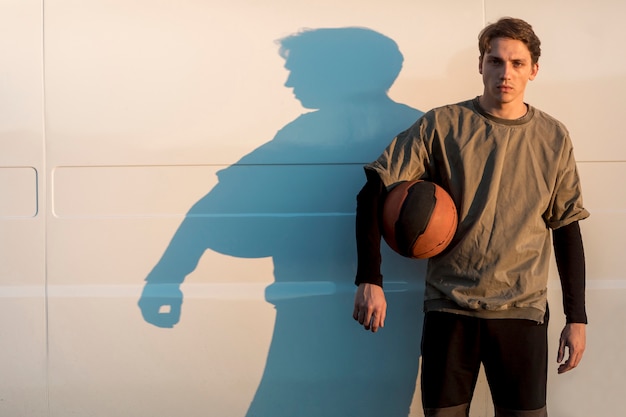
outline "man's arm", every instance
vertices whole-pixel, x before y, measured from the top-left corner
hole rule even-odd
[[[384,325],[386,314],[386,299],[382,288],[383,280],[380,267],[381,263],[381,235],[379,219],[386,192],[385,188],[377,173],[371,170],[366,170],[367,182],[357,196],[356,221],[357,271],[355,282],[358,287],[355,297],[353,314],[353,318],[363,325],[365,329],[375,332]]]
[[[566,324],[560,337],[557,362],[561,363],[558,369],[558,373],[564,373],[576,367],[582,359],[586,343],[586,330],[587,318],[585,304],[585,265],[584,250],[579,225],[577,221],[553,231],[553,242],[555,253],[555,257],[560,278],[563,296],[563,306],[566,317]],[[569,355],[564,363],[567,348]]]

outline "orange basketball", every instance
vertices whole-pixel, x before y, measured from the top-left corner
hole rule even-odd
[[[441,253],[450,243],[456,231],[458,219],[455,205],[451,197],[443,188],[432,182],[419,180],[400,183],[389,192],[384,203],[383,212],[383,237],[389,246],[395,251],[405,257],[422,259],[432,257]]]

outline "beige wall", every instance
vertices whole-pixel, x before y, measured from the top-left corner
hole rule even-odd
[[[530,84],[526,100],[563,121],[571,130],[590,217],[582,223],[588,263],[588,350],[579,369],[558,377],[551,361],[549,387],[550,416],[567,417],[620,414],[626,373],[623,299],[626,289],[622,253],[625,246],[626,194],[620,180],[626,175],[626,156],[620,106],[626,91],[626,58],[623,53],[625,5],[615,0],[590,2],[473,0],[418,1],[392,0],[253,1],[249,0],[6,0],[0,3],[0,375],[0,416],[252,416],[258,410],[272,410],[274,415],[337,415],[363,394],[365,417],[395,392],[401,397],[397,415],[421,416],[418,376],[421,263],[416,278],[401,274],[410,266],[389,254],[390,312],[387,328],[373,337],[356,328],[350,317],[354,265],[351,230],[354,197],[361,183],[362,146],[357,143],[338,160],[324,159],[339,152],[336,146],[373,115],[358,100],[350,104],[358,110],[345,114],[329,111],[309,115],[285,83],[289,75],[275,41],[304,29],[363,27],[395,40],[404,58],[403,68],[388,95],[414,112],[481,94],[481,81],[477,69],[476,33],[487,23],[507,14],[530,21],[544,43],[538,78]],[[164,326],[161,315],[138,308],[146,277],[169,283],[179,279],[184,300],[179,321],[171,327]],[[563,321],[557,275],[550,280],[552,360]],[[299,153],[284,145],[285,159],[264,156],[264,144],[296,137],[319,144]],[[488,416],[491,411],[488,389],[481,376],[471,416]],[[357,359],[383,360],[376,378],[358,366]],[[288,196],[321,187],[309,202]],[[348,382],[369,387],[376,392],[348,390],[338,395]],[[271,179],[279,179],[281,190],[262,188]],[[281,207],[264,202],[267,198],[280,199]],[[301,404],[302,414],[285,410]],[[165,284],[163,295],[177,294]]]

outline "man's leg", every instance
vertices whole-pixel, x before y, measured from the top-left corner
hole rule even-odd
[[[429,312],[425,314],[422,341],[422,369],[421,378],[422,400],[424,411],[426,417],[467,417],[480,366],[480,352],[479,348],[480,332],[479,321],[474,318],[455,314],[439,312]]]
[[[546,320],[541,324],[528,320],[485,320],[482,333],[483,341],[483,360],[485,371],[491,390],[497,417],[547,417],[546,404],[547,369],[548,354],[547,337],[547,315]]]

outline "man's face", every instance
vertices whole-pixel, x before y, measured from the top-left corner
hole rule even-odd
[[[525,88],[528,82],[534,79],[538,71],[538,63],[532,63],[530,51],[522,41],[505,38],[495,38],[490,42],[491,50],[487,52],[479,62],[479,71],[482,75],[484,87],[484,98],[490,107],[500,107],[510,104],[523,104]]]

